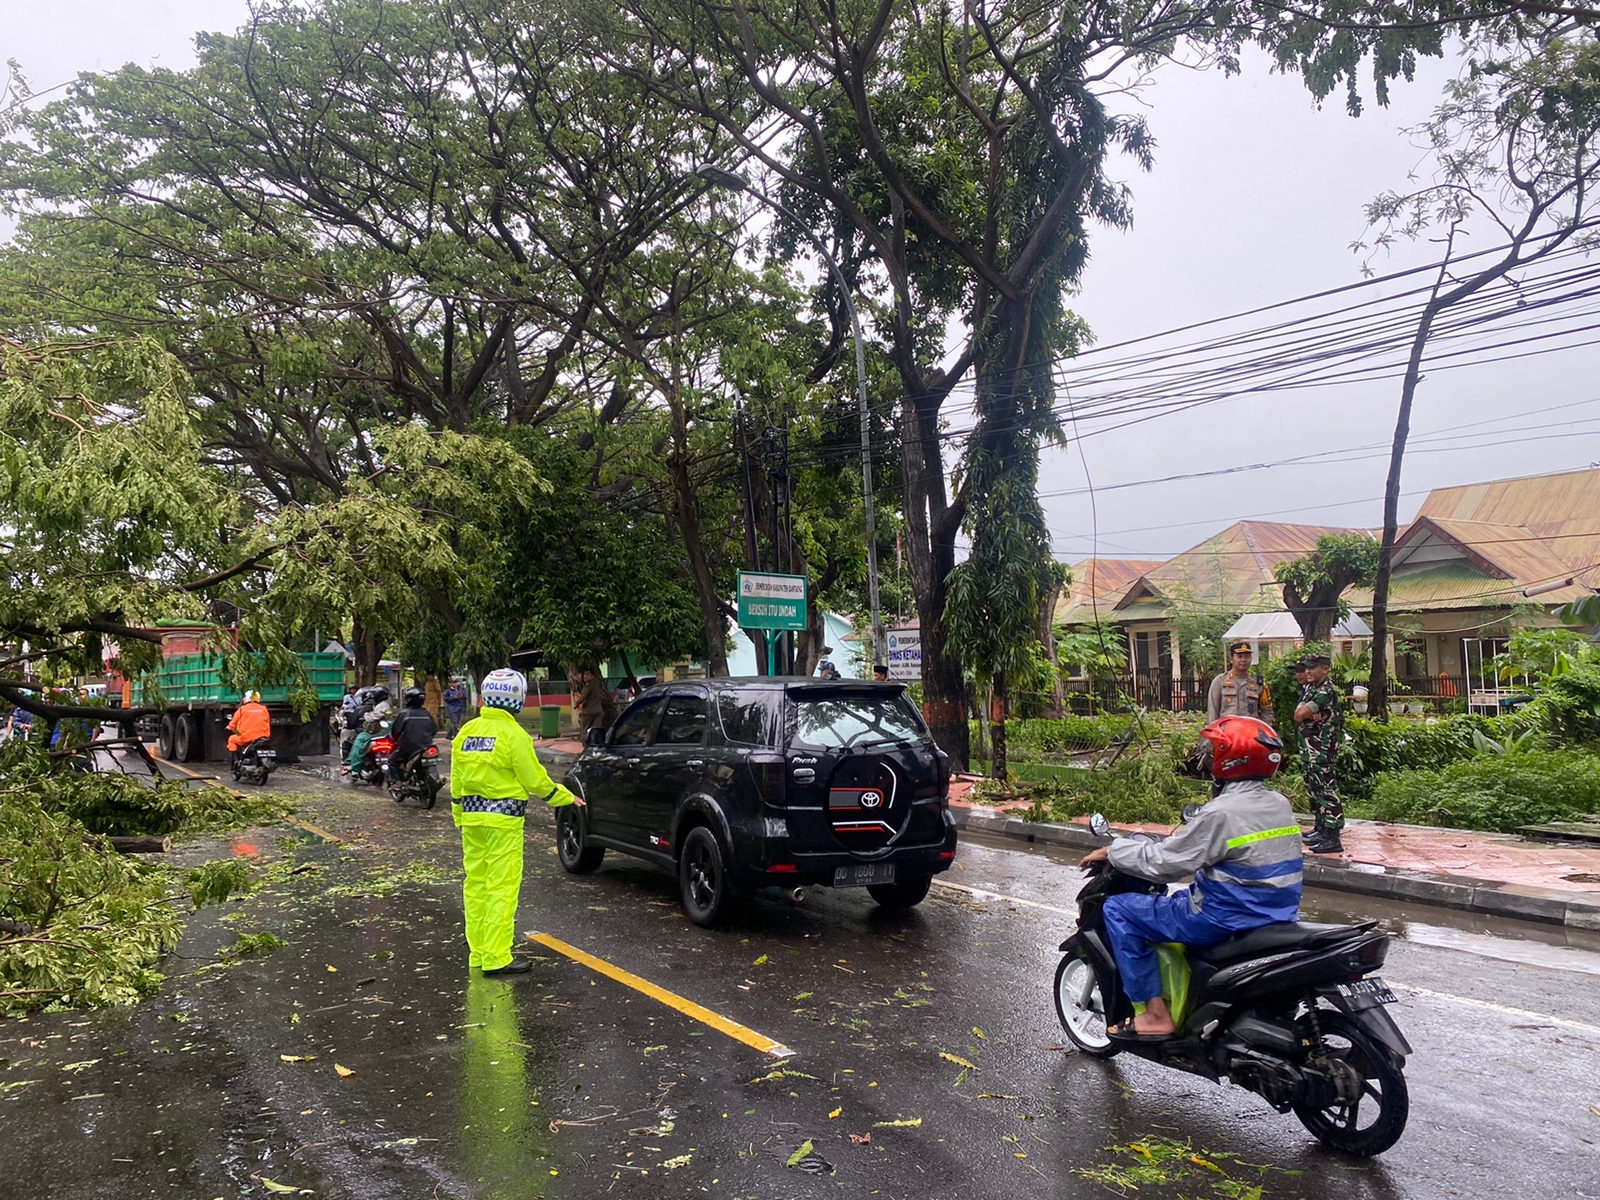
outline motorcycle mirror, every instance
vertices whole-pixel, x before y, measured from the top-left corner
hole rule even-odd
[[[1109,823],[1102,813],[1096,812],[1090,818],[1090,828],[1097,837],[1109,837],[1111,832]]]
[[[1181,818],[1183,823],[1187,824],[1196,818],[1201,813],[1203,805],[1191,803],[1183,806],[1181,812]]]

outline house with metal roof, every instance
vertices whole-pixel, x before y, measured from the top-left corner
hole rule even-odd
[[[1492,710],[1506,694],[1516,691],[1515,681],[1497,679],[1491,663],[1516,627],[1559,625],[1555,609],[1600,590],[1600,467],[1434,489],[1395,543],[1389,606],[1391,629],[1395,631],[1396,673],[1416,696],[1464,698],[1475,708]],[[1352,606],[1370,619],[1371,592],[1351,593]]]
[[[1127,633],[1134,693],[1151,706],[1182,708],[1193,700],[1206,681],[1184,666],[1176,634],[1175,613],[1181,607],[1208,609],[1226,615],[1284,610],[1282,592],[1274,574],[1277,564],[1310,554],[1321,536],[1359,532],[1346,528],[1248,520],[1238,522],[1169,560],[1153,564],[1131,560],[1089,560],[1100,565],[1099,580],[1116,580],[1116,586],[1101,593],[1093,605],[1103,619],[1115,620]],[[1090,606],[1070,591],[1057,611],[1058,625],[1088,624]],[[1135,578],[1127,579],[1131,567],[1144,568]],[[1075,582],[1086,562],[1074,567]]]

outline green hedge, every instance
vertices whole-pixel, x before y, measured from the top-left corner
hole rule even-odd
[[[1347,799],[1370,800],[1381,777],[1400,771],[1437,770],[1477,755],[1474,731],[1500,743],[1539,727],[1539,713],[1527,710],[1496,718],[1467,713],[1430,722],[1415,719],[1393,718],[1387,725],[1358,715],[1345,718],[1346,741],[1341,746],[1338,767],[1340,786]]]
[[[1056,755],[1106,748],[1125,734],[1133,718],[1126,713],[1090,716],[1072,716],[1054,719],[1044,718],[1006,721],[1008,758],[1020,761],[1047,755]],[[977,746],[980,733],[978,722],[972,721],[971,726],[972,745]]]
[[[1558,820],[1572,820],[1600,810],[1600,756],[1574,750],[1486,754],[1456,762],[1437,770],[1403,770],[1378,779],[1371,809],[1376,820],[1508,832],[1523,825]]]

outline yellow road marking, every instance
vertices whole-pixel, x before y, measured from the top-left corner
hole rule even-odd
[[[622,984],[653,998],[667,1006],[759,1051],[781,1058],[793,1056],[795,1052],[782,1044],[704,1007],[543,932],[531,932],[526,935],[532,940]]]

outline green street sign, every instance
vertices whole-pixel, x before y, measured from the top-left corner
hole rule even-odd
[[[741,628],[786,631],[799,631],[807,628],[807,581],[805,576],[740,572],[737,579],[738,624]]]

